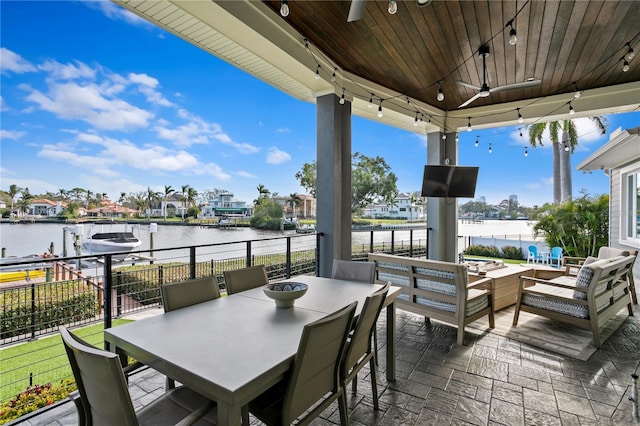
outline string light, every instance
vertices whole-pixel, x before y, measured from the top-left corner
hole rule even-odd
[[[397,1],[395,0],[390,0],[388,6],[388,13],[392,15],[396,14],[397,12]]]
[[[335,82],[336,80],[336,76],[337,68],[334,68],[334,70],[331,78],[331,82]]]
[[[524,156],[527,157],[528,157],[528,147],[525,147]]]
[[[489,143],[489,147],[488,151],[490,155],[492,152],[492,143]]]
[[[345,90],[343,87],[342,92],[342,94],[339,102],[341,103],[339,104],[344,104],[345,102]]]
[[[380,100],[380,102],[377,115],[379,118],[383,117],[382,106],[382,100]]]
[[[509,44],[512,45],[512,46],[517,44],[517,34],[515,29],[513,26],[513,20],[510,20],[505,27],[507,26],[511,27],[509,34]]]
[[[565,152],[569,152],[570,148],[569,147],[566,143],[564,143],[564,147],[563,147]]]
[[[625,44],[627,46],[628,50],[627,55],[626,53],[625,58],[627,61],[631,61],[636,55],[633,49],[630,44],[630,42],[629,42]]]
[[[572,106],[571,102],[569,102],[569,114],[571,115],[575,114],[575,111],[573,107]]]
[[[428,124],[430,124],[432,119],[432,117],[430,114],[428,117]]]
[[[470,117],[468,117],[468,122],[467,131],[470,132],[472,131],[472,125],[471,127]]]
[[[520,127],[519,132],[520,137],[523,137],[522,128],[521,129]]]
[[[321,68],[319,64],[316,69],[315,78],[316,80],[320,79],[320,68]]]
[[[418,112],[416,112],[414,123],[414,126],[418,126],[419,122],[418,116]]]
[[[629,65],[628,61],[627,61],[624,56],[622,59],[621,57],[621,61],[623,61],[623,66],[622,71],[624,72],[628,72],[630,68]]]
[[[370,108],[372,108],[373,104],[373,95],[372,93],[369,99],[368,106]]]
[[[574,81],[573,86],[574,84],[574,98],[579,98],[581,95],[581,93],[577,86],[577,85]]]
[[[446,133],[443,133],[442,138],[442,140],[446,140],[447,136],[446,138]]]
[[[456,143],[460,142],[459,141],[459,137],[458,133],[456,133],[455,140]]]
[[[474,145],[476,149],[478,147],[479,143],[479,136],[480,135],[476,136],[476,140]]]
[[[288,16],[290,11],[287,2],[287,0],[281,0],[281,4],[280,11],[281,16],[286,17]]]
[[[438,101],[442,101],[446,98],[445,97],[441,88],[441,85],[439,80],[437,83],[436,82],[438,88],[437,95],[437,99]]]
[[[518,120],[519,123],[523,123],[524,120],[523,117],[520,112],[520,108],[517,108]]]

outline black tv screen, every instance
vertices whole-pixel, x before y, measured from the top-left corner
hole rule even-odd
[[[421,196],[426,197],[441,197],[472,198],[475,196],[475,190],[479,168],[475,166],[459,166],[437,165],[426,165],[424,170],[423,181]]]

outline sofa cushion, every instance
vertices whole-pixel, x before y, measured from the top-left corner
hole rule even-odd
[[[536,294],[524,293],[521,304],[568,315],[579,318],[589,318],[589,313],[587,305],[581,305]],[[538,283],[526,290],[530,291],[534,291],[549,295],[553,295],[569,299],[573,297],[574,290],[562,288],[540,283]]]
[[[614,262],[624,257],[620,256],[616,256],[616,257],[601,259],[592,262],[588,264],[584,264],[580,269],[577,275],[575,285],[577,287],[588,288],[591,282],[594,272],[595,268],[604,266],[609,263]],[[576,299],[587,300],[587,292],[575,291],[573,297]]]
[[[628,256],[631,254],[629,250],[618,249],[612,247],[604,246],[599,248],[598,255],[598,259],[607,259],[615,257],[623,256]]]

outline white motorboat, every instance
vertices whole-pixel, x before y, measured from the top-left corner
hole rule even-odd
[[[142,244],[140,238],[133,233],[133,224],[129,230],[126,223],[124,229],[115,231],[110,228],[116,226],[112,224],[107,225],[109,228],[105,230],[105,224],[96,223],[90,225],[88,232],[84,235],[82,227],[77,225],[73,232],[77,235],[82,235],[81,252],[82,255],[99,255],[107,253],[118,253],[113,256],[114,260],[120,261],[125,259],[131,251],[133,251]]]

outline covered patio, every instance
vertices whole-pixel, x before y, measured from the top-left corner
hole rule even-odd
[[[119,5],[296,98],[317,104],[318,230],[326,235],[321,276],[329,274],[331,259],[350,258],[351,120],[352,114],[427,136],[426,165],[457,164],[458,148],[456,133],[462,130],[516,125],[523,132],[526,125],[538,122],[636,110],[640,105],[640,69],[634,61],[640,38],[635,19],[640,15],[640,3],[631,1],[535,2],[530,0],[501,2],[489,1],[226,1],[114,0]],[[429,198],[427,212],[431,232],[430,259],[456,261],[457,203],[454,199]]]

